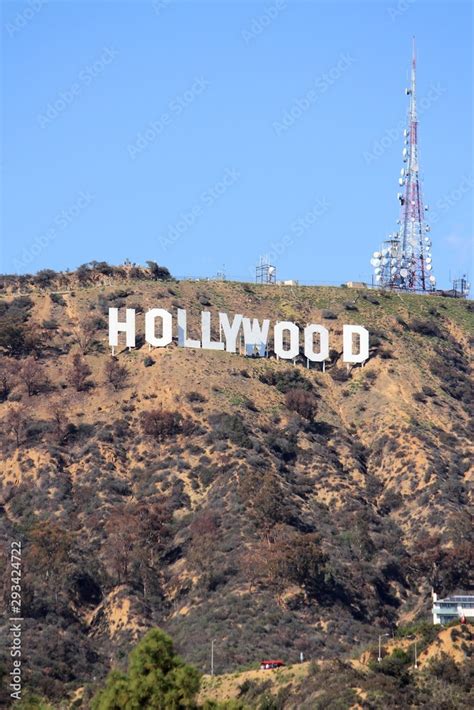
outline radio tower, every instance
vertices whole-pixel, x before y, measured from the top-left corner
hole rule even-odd
[[[418,124],[416,106],[416,63],[415,40],[413,37],[413,49],[410,88],[405,89],[410,98],[407,127],[404,131],[404,146],[402,155],[404,164],[400,173],[399,183],[401,190],[397,195],[400,205],[400,216],[397,221],[398,231],[388,235],[380,250],[373,253],[371,263],[374,268],[376,284],[385,288],[424,292],[434,290],[436,282],[432,269],[431,240],[429,236],[430,228],[424,219],[428,206],[423,204],[419,170],[418,145]]]

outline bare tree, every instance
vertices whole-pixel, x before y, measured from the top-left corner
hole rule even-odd
[[[195,517],[190,526],[191,536],[191,546],[189,556],[195,567],[202,573],[208,569],[216,546],[216,541],[219,536],[220,532],[219,528],[221,523],[219,516],[215,513],[211,511],[205,511]]]
[[[73,545],[73,538],[72,533],[61,527],[55,522],[44,521],[39,525],[35,526],[31,532],[31,542],[28,552],[30,563],[29,567],[42,571],[41,582],[50,593],[54,594],[55,600],[57,601],[68,577],[67,573],[71,563],[71,553]]]
[[[279,523],[284,523],[291,517],[290,509],[285,492],[277,476],[269,470],[262,473],[255,470],[249,470],[241,479],[239,483],[239,494],[244,504],[248,507],[249,515],[255,522],[261,533],[262,538],[270,544],[272,528]]]
[[[121,365],[116,357],[112,357],[107,360],[104,367],[104,372],[107,380],[113,387],[115,391],[123,387],[128,378],[129,372],[126,366]]]
[[[19,370],[19,377],[25,386],[29,397],[30,396],[38,394],[47,383],[47,378],[40,363],[32,356],[28,356],[24,361]]]
[[[73,334],[75,341],[78,345],[82,354],[83,355],[87,354],[93,341],[96,328],[96,324],[94,318],[87,318],[73,326]]]
[[[214,557],[216,546],[216,540],[219,535],[219,530],[221,523],[219,515],[212,511],[204,511],[196,516],[190,526],[191,538],[191,545],[188,553],[188,557],[193,565],[199,572],[204,580],[208,583],[212,577],[215,571]]]
[[[113,510],[106,524],[106,529],[108,533],[107,546],[111,552],[108,558],[111,571],[118,584],[130,582],[132,578],[138,575],[142,582],[146,598],[159,573],[159,561],[170,535],[170,525],[172,514],[170,506],[165,501],[161,503],[134,503],[118,507]]]
[[[134,522],[133,515],[126,509],[118,508],[113,511],[108,520],[106,527],[109,536],[107,541],[110,552],[107,559],[113,575],[119,585],[129,581],[130,568],[132,563],[135,539],[134,536]]]
[[[291,410],[295,411],[307,420],[312,420],[316,415],[318,407],[318,403],[316,397],[313,393],[301,388],[290,389],[286,394],[285,401],[287,407]]]
[[[9,359],[3,357],[0,361],[0,401],[5,401],[8,397],[14,385],[14,367]]]
[[[21,403],[11,403],[9,406],[3,420],[5,431],[13,434],[15,438],[17,447],[20,447],[21,440],[27,425],[28,419],[26,408]]]
[[[60,400],[54,400],[50,405],[49,410],[51,413],[51,419],[53,430],[53,434],[54,438],[58,444],[63,443],[66,437],[70,421],[67,414],[68,408],[64,402]]]
[[[67,376],[68,380],[71,385],[75,387],[76,391],[83,391],[87,389],[88,385],[88,381],[87,379],[93,372],[85,360],[80,354],[77,353],[73,355]]]

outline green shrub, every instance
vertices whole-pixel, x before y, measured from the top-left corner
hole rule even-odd
[[[61,306],[65,305],[65,302],[62,295],[58,293],[54,292],[50,293],[50,298],[52,302],[56,304]]]
[[[285,369],[277,370],[271,369],[269,368],[260,374],[259,379],[262,383],[273,386],[284,394],[293,389],[303,389],[309,391],[313,389],[312,383],[305,377],[301,374],[300,370],[295,367],[286,367]]]
[[[423,321],[419,319],[413,319],[409,326],[412,331],[416,333],[430,337],[442,338],[443,334],[438,325],[430,321]]]
[[[222,412],[209,415],[208,420],[213,428],[211,435],[211,439],[229,440],[236,445],[245,448],[252,448],[252,443],[249,436],[249,432],[242,417],[238,413],[234,414],[230,414]]]

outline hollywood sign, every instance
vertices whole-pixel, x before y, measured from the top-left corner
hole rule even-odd
[[[261,321],[238,314],[233,316],[232,322],[226,313],[219,313],[215,323],[219,325],[219,340],[213,339],[211,332],[211,311],[201,311],[200,326],[200,339],[188,338],[188,321],[186,309],[177,309],[175,331],[179,347],[237,353],[237,348],[246,355],[266,357],[269,353],[270,320],[265,319]],[[329,358],[329,331],[321,324],[308,324],[302,331],[295,323],[288,321],[277,321],[273,327],[273,351],[276,357],[286,360],[294,360],[301,354],[301,343],[307,362],[323,362]],[[145,341],[152,347],[165,347],[173,343],[173,315],[163,308],[152,308],[145,313]],[[343,362],[348,363],[362,363],[369,358],[369,333],[366,328],[358,325],[343,325]],[[109,308],[109,343],[113,353],[118,345],[120,333],[125,335],[125,343],[128,348],[136,347],[136,313],[134,308],[126,308],[125,320],[120,320],[119,308]]]

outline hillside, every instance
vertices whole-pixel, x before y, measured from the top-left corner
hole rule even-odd
[[[467,707],[472,699],[472,679],[474,668],[468,664],[474,650],[474,638],[471,625],[457,625],[431,634],[428,628],[420,628],[408,638],[391,638],[382,647],[383,661],[378,664],[376,644],[358,657],[342,660],[309,661],[272,670],[251,670],[216,676],[203,676],[199,701],[231,702],[242,703],[242,708],[265,707],[306,710],[330,707],[363,708],[409,707],[434,707],[437,702],[440,708],[453,707]],[[418,645],[417,668],[414,668],[414,640]]]
[[[21,294],[7,281],[0,303],[0,415],[2,422],[1,536],[5,547],[15,538],[23,541],[23,590],[25,681],[53,699],[104,676],[112,663],[122,663],[131,646],[152,625],[170,632],[181,655],[208,672],[211,640],[216,639],[216,672],[231,672],[264,656],[296,663],[301,651],[310,659],[348,658],[354,647],[373,642],[378,634],[429,616],[431,585],[441,594],[472,589],[472,479],[469,422],[472,400],[468,355],[474,315],[471,303],[434,296],[399,295],[339,288],[259,286],[239,283],[151,281],[129,275],[121,279],[97,279],[86,284],[65,278],[62,293],[49,291],[50,284],[20,284]],[[191,337],[196,337],[200,310],[327,325],[331,335],[331,358],[325,372],[280,361],[172,346],[150,350],[140,339],[135,350],[122,349],[112,361],[107,341],[108,306],[137,308],[137,332],[143,333],[144,311],[152,307],[187,308]],[[343,323],[366,325],[371,335],[370,361],[348,370],[341,360]]]

